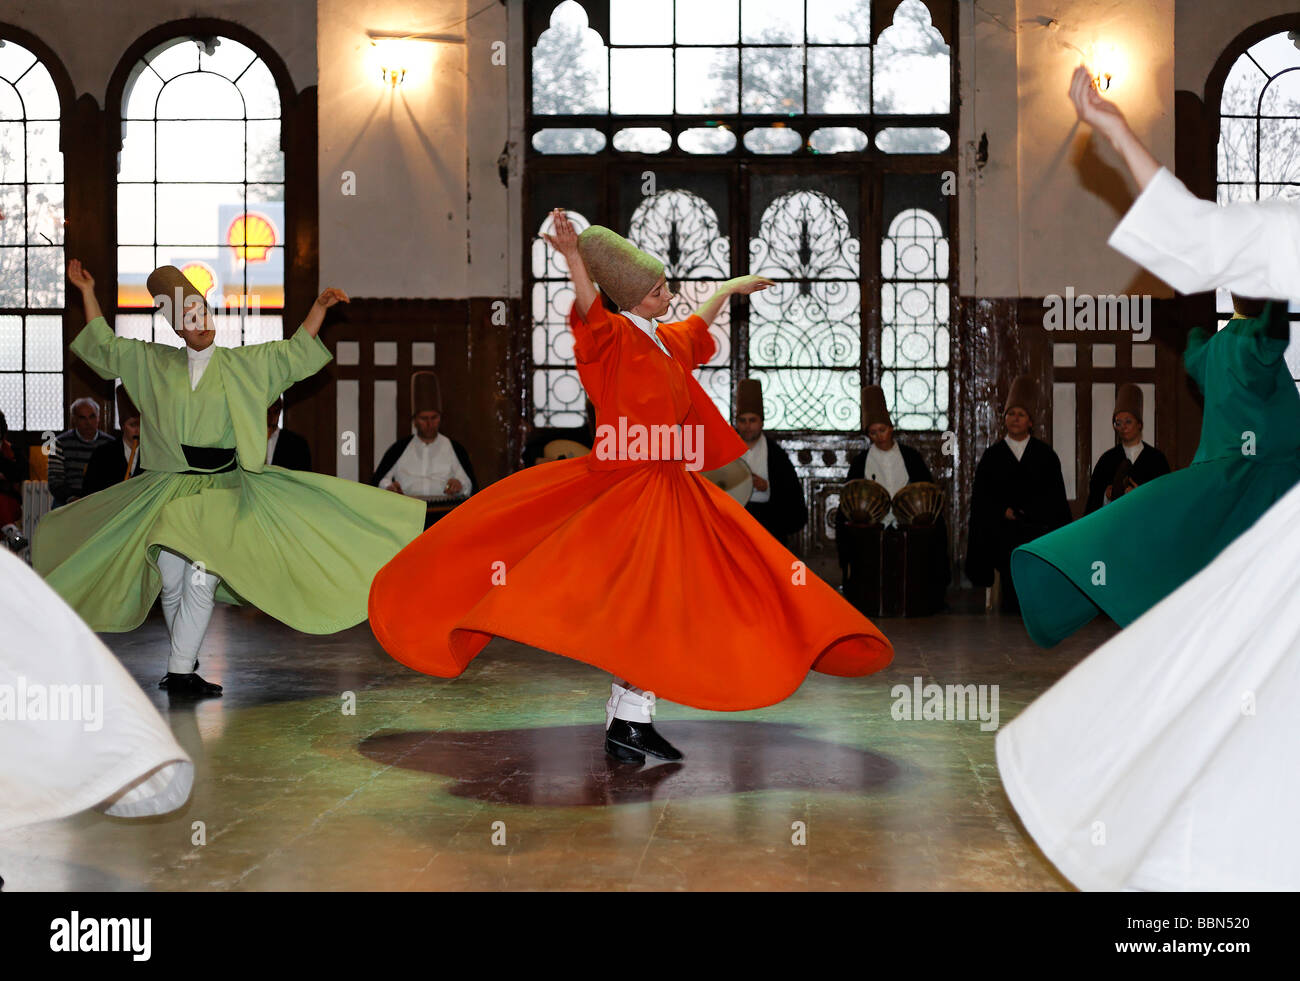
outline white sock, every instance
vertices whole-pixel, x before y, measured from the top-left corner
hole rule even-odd
[[[162,605],[171,640],[171,651],[167,668],[170,673],[193,673],[199,649],[211,617],[219,578],[210,573],[193,566],[185,558],[164,550],[159,553],[158,565],[163,580]]]
[[[641,689],[617,681],[611,684],[611,695],[606,704],[606,729],[608,730],[614,719],[643,723],[652,722],[655,711],[655,697],[653,692],[646,692]]]

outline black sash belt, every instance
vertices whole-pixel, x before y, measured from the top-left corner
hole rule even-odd
[[[196,447],[182,444],[181,447],[187,463],[192,469],[184,472],[188,474],[205,474],[229,472],[236,469],[236,449],[221,447]]]

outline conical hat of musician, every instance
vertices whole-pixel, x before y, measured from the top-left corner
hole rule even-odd
[[[1127,412],[1133,415],[1140,425],[1143,421],[1143,394],[1141,388],[1133,383],[1126,383],[1119,386],[1117,391],[1115,405],[1112,415],[1112,419],[1121,412]]]
[[[1015,407],[1022,408],[1029,416],[1032,421],[1037,415],[1037,387],[1033,378],[1028,375],[1022,375],[1015,378],[1012,384],[1003,408],[1004,413]]]
[[[422,412],[433,411],[441,413],[442,409],[438,379],[434,372],[421,370],[413,372],[411,379],[411,411],[413,416]]]
[[[737,389],[736,406],[736,417],[748,413],[757,414],[760,418],[764,417],[762,386],[760,380],[747,378],[740,381]]]
[[[884,392],[882,387],[878,385],[869,385],[862,388],[862,400],[865,422],[865,428],[869,429],[872,425],[881,424],[893,427]]]
[[[631,310],[643,301],[664,274],[664,264],[635,246],[619,234],[604,226],[592,225],[578,236],[579,251],[589,274],[618,306],[620,310]]]

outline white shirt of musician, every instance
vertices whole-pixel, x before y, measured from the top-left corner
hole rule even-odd
[[[643,332],[652,339],[658,348],[671,358],[670,353],[655,331],[655,322],[623,310],[622,315],[626,317]]]
[[[453,478],[459,480],[463,488],[458,496],[468,496],[473,490],[470,479],[461,465],[450,440],[440,433],[431,443],[426,443],[417,436],[413,436],[395,464],[379,483],[380,488],[388,488],[396,479],[405,495],[427,498],[446,496],[446,483]]]
[[[1144,448],[1144,443],[1140,442],[1133,446],[1123,445],[1123,450],[1130,463],[1134,463]]]
[[[1015,456],[1018,462],[1021,460],[1029,441],[1029,436],[1016,440],[1009,436],[1005,436],[1004,440]]]
[[[186,345],[188,372],[192,391],[196,388],[210,361],[216,346],[214,342],[200,352]]]
[[[279,436],[281,431],[279,427],[277,427],[268,439],[266,461],[267,465],[271,465],[272,463]]]
[[[873,444],[869,447],[865,464],[865,477],[885,487],[891,498],[909,482],[905,461],[896,441],[888,451],[881,450]],[[897,522],[892,507],[884,522],[885,526],[895,526]]]
[[[770,501],[771,497],[770,481],[768,467],[768,455],[767,440],[765,436],[760,436],[757,442],[746,451],[741,458],[749,467],[753,474],[769,482],[768,489],[762,491],[754,490],[748,500],[752,503],[761,503]]]

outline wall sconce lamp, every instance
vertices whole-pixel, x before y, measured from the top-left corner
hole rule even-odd
[[[430,42],[450,44],[466,44],[464,36],[383,31],[367,31],[373,51],[375,67],[379,70],[381,82],[390,89],[394,89],[405,82],[414,65],[425,58],[424,53],[417,50],[415,44],[419,42]]]
[[[1093,85],[1100,92],[1108,91],[1120,73],[1120,66],[1122,59],[1119,52],[1113,44],[1096,43],[1092,47],[1092,51],[1088,63],[1093,66]]]

